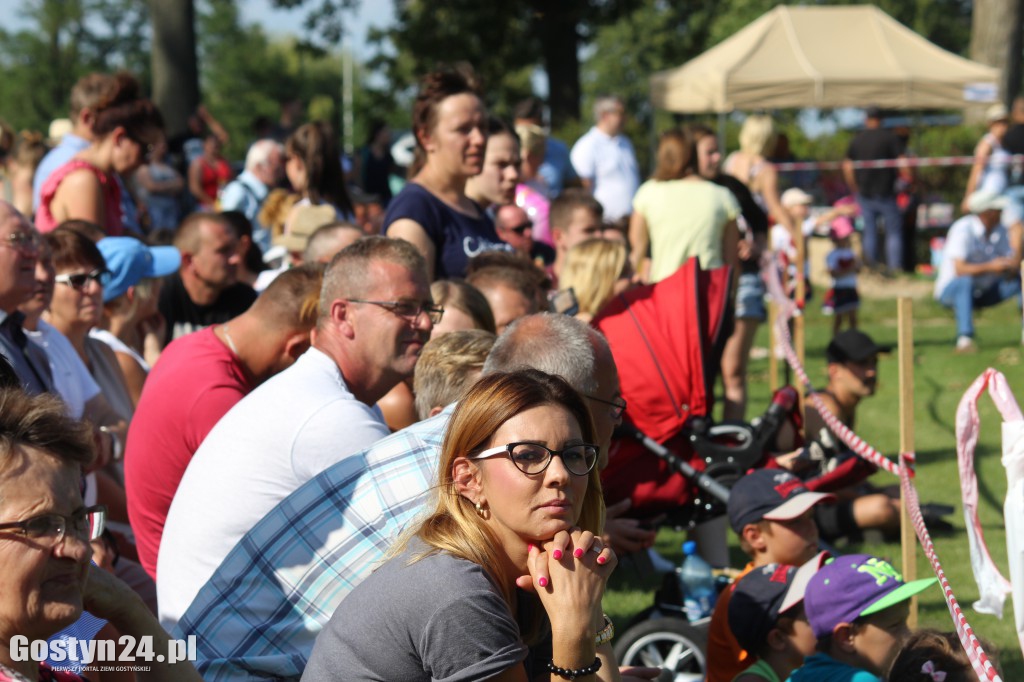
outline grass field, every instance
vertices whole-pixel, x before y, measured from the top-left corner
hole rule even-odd
[[[976,315],[978,354],[964,356],[953,353],[954,327],[951,313],[928,298],[914,301],[914,414],[918,463],[916,483],[922,502],[933,501],[955,505],[954,533],[933,538],[938,555],[952,588],[976,634],[994,643],[1006,680],[1024,680],[1024,664],[1013,625],[1013,602],[1008,597],[1002,619],[974,612],[970,605],[979,597],[971,569],[963,516],[956,458],[954,420],[956,406],[970,383],[989,366],[1004,372],[1020,403],[1024,405],[1024,363],[1022,359],[1020,312],[1011,301]],[[976,454],[981,522],[993,557],[1006,576],[1006,537],[1002,509],[1006,488],[1005,472],[1001,464],[1000,416],[987,396],[981,402],[981,434]],[[885,455],[894,456],[899,446],[898,367],[896,353],[880,357],[877,395],[860,403],[856,432]],[[658,576],[640,577],[625,566],[612,579],[604,607],[617,623],[624,623],[650,604]],[[824,350],[831,337],[831,319],[821,316],[819,304],[811,303],[806,322],[806,365],[815,387],[825,384]],[[879,343],[897,343],[896,299],[863,301],[859,326]],[[920,601],[920,625],[952,631],[954,626],[938,587],[924,593]],[[751,362],[749,419],[768,405],[768,360]],[[902,563],[899,543],[866,543],[842,548],[845,552],[865,552],[889,558],[898,568]],[[658,549],[664,556],[678,562],[684,533],[663,529],[658,536]],[[740,568],[746,561],[730,531],[730,549],[733,565]],[[918,547],[917,577],[933,576],[933,571]],[[881,471],[873,480],[881,486],[897,482],[894,477]],[[755,346],[767,346],[767,331],[762,325]]]

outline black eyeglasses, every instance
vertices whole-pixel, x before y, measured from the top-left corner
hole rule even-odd
[[[591,444],[580,444],[567,446],[561,450],[554,450],[538,443],[526,442],[515,442],[493,448],[468,456],[467,459],[482,459],[498,455],[505,454],[519,470],[528,475],[540,474],[549,466],[554,456],[559,456],[567,470],[574,475],[585,476],[594,468],[598,458],[598,447]]]
[[[106,271],[101,268],[92,271],[88,273],[78,273],[57,275],[54,280],[55,282],[69,286],[76,290],[82,290],[90,280],[102,285],[102,278]]]
[[[432,324],[437,324],[441,321],[444,311],[442,307],[414,301],[378,301],[349,298],[349,302],[375,305],[386,309],[398,316],[414,323],[419,320],[420,316],[425,313]]]
[[[0,523],[0,531],[16,530],[30,540],[48,544],[51,548],[60,544],[68,532],[78,539],[88,542],[99,538],[105,527],[107,508],[103,505],[95,505],[75,512],[69,516],[54,513],[41,515],[23,521]]]
[[[16,232],[9,235],[4,239],[0,241],[0,243],[18,251],[25,252],[34,253],[38,251],[39,242],[35,233],[29,232]]]
[[[619,419],[627,408],[627,402],[620,396],[616,396],[611,400],[607,400],[591,395],[584,395],[589,399],[608,405],[612,407],[612,415],[614,419]]]
[[[502,228],[514,232],[518,235],[522,236],[526,230],[531,230],[534,226],[531,220],[521,224],[513,227]]]

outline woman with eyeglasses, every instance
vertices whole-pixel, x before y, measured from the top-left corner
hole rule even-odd
[[[138,82],[130,74],[122,73],[110,79],[107,90],[92,109],[94,115],[92,128],[93,140],[88,146],[51,174],[42,187],[35,223],[40,232],[50,232],[66,220],[79,219],[100,225],[108,235],[120,235],[123,231],[120,184],[118,174],[127,176],[144,163],[153,147],[162,137],[163,119],[151,100],[142,98]]]
[[[120,636],[151,639],[153,653],[165,652],[155,660],[142,662],[149,672],[137,672],[138,680],[193,682],[201,679],[189,661],[168,662],[169,638],[145,604],[121,581],[89,562],[93,552],[90,542],[101,535],[106,517],[103,506],[85,506],[80,490],[82,468],[90,464],[95,454],[89,426],[67,416],[62,401],[49,395],[30,397],[18,388],[0,389],[0,643],[0,682],[74,682],[87,679],[75,673],[54,670],[51,665],[78,669],[80,647],[64,640],[63,650],[53,646],[59,635],[86,637],[77,644],[90,645],[92,636],[70,628],[78,622],[84,610],[97,617],[108,620]],[[118,656],[126,650],[121,641],[112,641]],[[107,658],[92,664],[115,663]],[[48,662],[38,654],[53,654]]]
[[[599,538],[604,512],[591,416],[581,397],[563,379],[534,370],[491,374],[479,380],[455,409],[442,447],[436,503],[424,521],[401,539],[387,561],[348,595],[318,639],[302,679],[306,682],[377,680],[517,680],[551,679],[606,680],[618,678],[608,641],[613,631],[601,608],[602,595],[617,557]]]
[[[68,339],[86,365],[111,407],[127,423],[134,413],[134,403],[114,351],[103,341],[90,337],[89,331],[101,322],[103,311],[103,286],[102,277],[106,271],[105,261],[96,244],[79,232],[68,227],[61,227],[43,236],[46,248],[51,252],[55,272],[53,293],[49,309],[44,318]]]

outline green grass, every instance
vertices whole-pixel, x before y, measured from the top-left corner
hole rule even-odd
[[[955,505],[957,511],[950,519],[956,529],[952,534],[933,538],[939,559],[952,588],[976,634],[994,644],[1006,680],[1024,680],[1024,664],[1014,628],[1012,598],[1007,599],[1002,619],[974,612],[970,605],[979,597],[971,570],[967,537],[964,529],[955,444],[954,417],[956,408],[965,390],[988,366],[1003,371],[1019,402],[1024,405],[1024,364],[1022,360],[1020,312],[1011,301],[976,315],[976,338],[980,350],[976,355],[962,356],[953,353],[954,325],[951,313],[927,298],[914,301],[914,401],[915,443],[918,460],[916,483],[922,502],[933,501]],[[987,395],[980,403],[981,431],[976,454],[981,522],[994,560],[1008,576],[1002,504],[1006,493],[1006,475],[1001,463],[1001,418]],[[860,403],[856,432],[885,455],[894,456],[899,446],[898,358],[895,353],[880,358],[877,395]],[[604,606],[616,623],[624,623],[652,603],[658,576],[641,576],[625,562],[612,578]],[[818,387],[825,384],[824,351],[831,337],[831,319],[820,315],[820,303],[809,303],[806,324],[806,362],[812,382]],[[896,300],[864,300],[859,327],[880,343],[897,343]],[[924,593],[920,600],[919,625],[949,631],[955,628],[938,587]],[[768,405],[768,360],[751,362],[748,419]],[[899,543],[866,543],[843,547],[844,552],[866,552],[892,559],[897,568],[902,563]],[[683,533],[662,529],[656,545],[662,554],[678,563]],[[917,577],[933,576],[930,564],[918,547]],[[730,531],[730,551],[734,566],[741,567],[745,560]],[[897,481],[893,476],[880,471],[872,481],[884,486]],[[767,330],[761,326],[755,345],[767,346]]]

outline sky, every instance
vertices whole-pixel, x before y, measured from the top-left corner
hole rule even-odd
[[[371,27],[383,28],[394,22],[394,0],[359,0],[357,9],[346,14],[347,34],[356,59],[366,59],[373,55],[367,45],[366,37]],[[302,7],[292,10],[283,10],[275,9],[269,0],[239,0],[238,4],[243,21],[257,23],[271,36],[300,35],[304,32],[302,22],[308,10]],[[307,4],[312,6],[317,4],[317,0],[311,2],[307,0]]]

